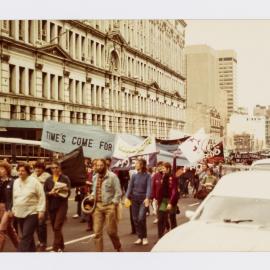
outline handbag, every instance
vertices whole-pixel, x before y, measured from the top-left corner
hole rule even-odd
[[[161,203],[159,207],[159,211],[165,212],[166,210],[167,212],[168,199],[167,198],[163,198]]]

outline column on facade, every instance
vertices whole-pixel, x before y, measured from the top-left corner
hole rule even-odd
[[[64,93],[64,100],[65,102],[69,102],[70,100],[70,96],[69,98],[70,93],[69,84],[69,76],[64,76],[63,80],[64,82],[63,81],[64,87],[63,89]]]
[[[100,67],[102,67],[102,63],[101,50],[101,45],[102,44],[98,43],[98,51],[97,51],[98,65]]]
[[[30,120],[30,108],[31,107],[27,106],[25,108],[25,120]]]
[[[14,38],[17,40],[19,40],[19,20],[14,20]]]
[[[0,85],[1,85],[0,89],[0,93],[8,93],[10,90],[11,86],[9,84],[9,75],[10,77],[9,70],[9,63],[5,61],[1,61],[0,64]]]
[[[44,120],[50,120],[51,109],[46,108],[48,109],[46,109],[46,114],[44,118],[46,119]]]
[[[19,94],[19,86],[20,88],[19,81],[19,75],[20,75],[19,71],[19,67],[17,64],[15,67],[14,73],[15,72],[14,76],[15,74],[14,89],[11,90],[14,90],[16,94]]]
[[[46,40],[49,44],[50,42],[50,22],[51,21],[47,20],[46,29]],[[42,33],[41,34],[42,36]]]
[[[114,76],[111,76],[110,82],[111,98],[110,96],[111,100],[111,108],[114,109],[115,107],[114,92],[115,85],[114,84]]]
[[[51,119],[57,122],[58,122],[58,110],[55,109],[54,112],[53,119]]]
[[[27,43],[29,42],[28,37],[28,20],[23,20],[24,30],[23,36],[24,34],[23,39],[24,40],[26,44]]]
[[[71,123],[70,115],[70,111],[68,110],[64,110],[63,113],[63,117],[64,121],[62,122],[67,123]]]
[[[70,54],[72,58],[75,58],[75,52],[76,48],[75,43],[75,33],[70,30],[72,34],[71,35],[71,41],[69,45],[70,50]]]
[[[38,69],[37,69],[34,71],[36,76],[35,85],[35,89],[36,89],[35,93],[36,97],[42,97],[42,86],[43,88],[42,81],[42,70]]]
[[[82,104],[82,83],[80,80],[78,83],[78,103],[81,104]]]
[[[86,80],[85,87],[85,97],[86,101],[85,104],[89,106],[91,106],[91,82],[89,79],[87,82]]]
[[[118,78],[116,77],[114,77],[114,93],[115,105],[115,109],[118,110],[119,108],[118,92]]]
[[[139,125],[139,121],[136,117],[135,120],[135,134],[133,134],[139,136],[140,134],[140,129],[141,127]]]
[[[59,99],[59,95],[58,82],[58,77],[59,76],[55,75],[54,84],[54,91],[55,89],[54,94],[54,99],[57,100]]]
[[[82,42],[81,35],[79,35],[78,40],[78,48],[75,49],[78,49],[78,60],[80,60],[81,62],[82,58]]]
[[[96,65],[97,63],[96,59],[97,55],[96,48],[96,42],[97,41],[93,40],[93,50],[92,54],[93,52],[92,56],[93,60],[93,65]]]
[[[71,85],[71,89],[70,93],[71,95],[71,100],[74,104],[76,101],[76,81],[77,80],[73,79]]]

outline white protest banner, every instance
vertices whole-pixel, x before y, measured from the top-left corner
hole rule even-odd
[[[155,137],[148,137],[144,140],[142,142],[138,142],[138,138],[134,136],[134,141],[132,141],[132,137],[131,136],[128,140],[125,138],[123,138],[121,134],[117,134],[116,137],[115,141],[115,145],[113,155],[114,158],[121,159],[126,159],[126,158],[135,156],[144,155],[155,153],[157,152]]]
[[[53,121],[45,121],[43,127],[41,145],[41,147],[49,150],[66,154],[77,148],[81,145],[83,148],[84,156],[94,158],[100,158],[112,155],[113,151],[114,141],[115,135],[110,133],[105,132],[104,130],[98,127],[91,126],[85,125],[77,125],[61,123]]]
[[[179,148],[188,160],[192,163],[198,162],[200,160],[204,157],[204,152],[206,149],[208,143],[209,137],[205,132],[204,129],[200,129],[199,131],[189,138],[179,146]]]

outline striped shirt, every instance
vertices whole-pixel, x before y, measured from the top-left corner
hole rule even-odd
[[[96,190],[96,200],[97,202],[101,202],[102,200],[102,183],[104,179],[104,177],[98,176]]]

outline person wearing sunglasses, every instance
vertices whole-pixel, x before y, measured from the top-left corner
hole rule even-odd
[[[64,240],[62,232],[62,228],[64,224],[66,218],[68,207],[68,198],[70,194],[71,185],[69,177],[63,174],[62,175],[60,163],[56,162],[52,162],[51,167],[52,175],[45,181],[44,188],[48,203],[48,211],[51,222],[52,227],[54,234],[53,251],[58,252],[62,252],[64,249]]]

